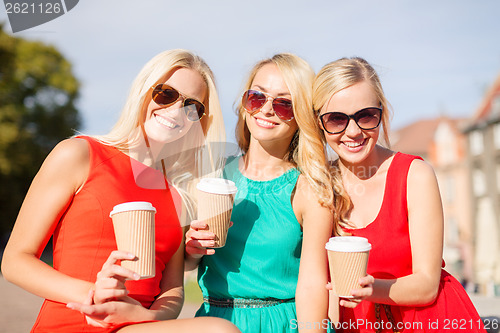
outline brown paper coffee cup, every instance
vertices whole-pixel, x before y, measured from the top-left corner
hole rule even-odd
[[[354,289],[362,289],[358,282],[360,278],[366,276],[369,253],[371,246],[366,238],[353,236],[339,236],[330,238],[329,242],[324,246],[328,251],[328,256],[331,280],[334,293],[339,297],[352,298],[350,291]]]
[[[224,246],[226,242],[227,236],[234,199],[234,196],[237,190],[234,182],[228,180],[216,178],[204,178],[197,184],[198,194],[198,220],[202,220],[206,222],[208,226],[208,230],[215,234],[215,244],[212,248],[219,248]]]
[[[138,259],[134,261],[125,260],[121,262],[121,266],[131,270],[140,275],[141,279],[155,277],[155,215],[156,209],[148,202],[127,202],[115,206],[110,214],[113,221],[116,241],[118,250],[133,253]]]

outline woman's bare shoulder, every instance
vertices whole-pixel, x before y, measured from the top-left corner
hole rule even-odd
[[[57,144],[54,148],[49,155],[49,158],[65,161],[65,164],[77,164],[83,162],[88,161],[89,157],[89,146],[86,140],[81,138],[70,138],[62,141]]]
[[[90,162],[90,151],[89,146],[85,139],[77,138],[70,138],[59,142],[49,154],[43,164],[38,174],[43,174],[56,179],[62,179],[78,185],[83,183],[88,174]]]
[[[424,194],[438,191],[438,183],[436,175],[433,168],[430,164],[425,161],[418,159],[412,161],[409,169],[407,179],[407,186],[409,195],[415,194],[414,198],[420,198]]]
[[[408,180],[412,180],[435,179],[435,173],[433,167],[427,162],[423,160],[419,159],[414,159],[411,163],[408,173]]]

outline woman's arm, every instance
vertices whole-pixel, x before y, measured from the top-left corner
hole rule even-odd
[[[74,195],[84,183],[88,175],[89,163],[89,152],[88,143],[82,139],[68,139],[58,144],[48,156],[33,181],[23,203],[4,253],[2,263],[2,273],[7,280],[38,296],[60,302],[84,301],[93,284],[89,282],[72,278],[57,271],[43,262],[39,258],[58,223]]]
[[[155,312],[155,320],[176,319],[182,308],[184,300],[184,291],[183,287],[184,275],[184,245],[181,241],[181,244],[176,252],[167,264],[163,274],[160,287],[161,287],[162,292],[149,309]]]
[[[411,165],[408,175],[407,195],[409,230],[412,258],[412,274],[408,276],[391,280],[376,279],[373,287],[374,291],[373,296],[368,299],[371,301],[389,304],[408,305],[426,305],[432,303],[437,295],[440,279],[442,258],[443,236],[443,210],[437,180],[433,170],[428,164],[420,160],[414,160]]]
[[[301,217],[303,230],[303,240],[298,282],[296,293],[297,325],[300,332],[324,332],[327,326],[328,310],[328,292],[325,286],[328,279],[328,261],[325,246],[332,233],[332,225],[333,217],[331,211],[318,203],[318,199],[313,190],[308,184],[306,179],[301,176],[298,182],[296,192],[293,201],[294,211]]]

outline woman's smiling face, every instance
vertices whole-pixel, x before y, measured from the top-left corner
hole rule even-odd
[[[277,116],[273,110],[271,98],[268,98],[264,106],[257,112],[253,114],[247,112],[245,116],[247,125],[252,137],[253,138],[262,142],[267,141],[287,141],[289,144],[298,127],[296,121],[293,119],[289,121],[283,121]],[[261,91],[273,97],[279,97],[291,99],[291,95],[289,90],[278,67],[274,64],[266,64],[257,72],[252,82],[250,89]]]
[[[184,100],[181,96],[174,104],[165,107],[157,104],[151,99],[147,107],[146,116],[144,127],[147,136],[152,140],[163,143],[167,143],[175,141],[185,135],[193,125],[193,121],[188,120],[183,106]],[[182,95],[200,101],[204,101],[207,93],[207,87],[205,82],[201,75],[195,70],[186,68],[179,68],[172,73],[164,83],[179,91]]]
[[[350,120],[347,127],[343,132],[336,134],[330,134],[324,131],[327,142],[336,153],[345,165],[354,165],[362,163],[368,158],[375,147],[379,137],[380,131],[380,126],[370,130],[362,130],[353,119]],[[333,95],[322,109],[320,115],[330,112],[340,112],[351,115],[362,109],[370,107],[380,107],[380,101],[368,81],[362,81],[337,92]]]

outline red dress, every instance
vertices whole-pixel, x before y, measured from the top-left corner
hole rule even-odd
[[[90,153],[90,172],[84,185],[68,204],[67,208],[61,216],[53,235],[53,267],[64,274],[86,281],[95,282],[97,274],[112,251],[116,249],[116,245],[110,212],[115,205],[130,201],[150,201],[157,210],[155,218],[156,277],[135,281],[127,281],[126,286],[131,297],[141,302],[144,307],[149,308],[160,291],[160,281],[166,264],[177,250],[182,240],[182,231],[174,206],[180,199],[177,193],[170,189],[162,173],[146,166],[135,160],[113,147],[104,145],[89,137],[80,137],[88,141]],[[45,332],[49,333],[64,332],[109,332],[109,329],[98,328],[87,325],[84,315],[77,311],[66,308],[66,304],[45,300],[31,332]]]
[[[354,309],[340,307],[340,320],[343,330],[336,330],[340,332],[468,332],[486,332],[478,314],[467,294],[459,282],[443,269],[437,298],[431,305],[423,306],[397,306],[377,305],[368,301],[363,301]],[[344,229],[354,236],[366,237],[372,245],[368,265],[368,274],[380,279],[394,279],[412,274],[412,267],[411,246],[409,236],[407,201],[407,176],[411,162],[419,157],[398,153],[394,157],[388,170],[383,201],[380,211],[375,220],[364,228],[356,229]]]

